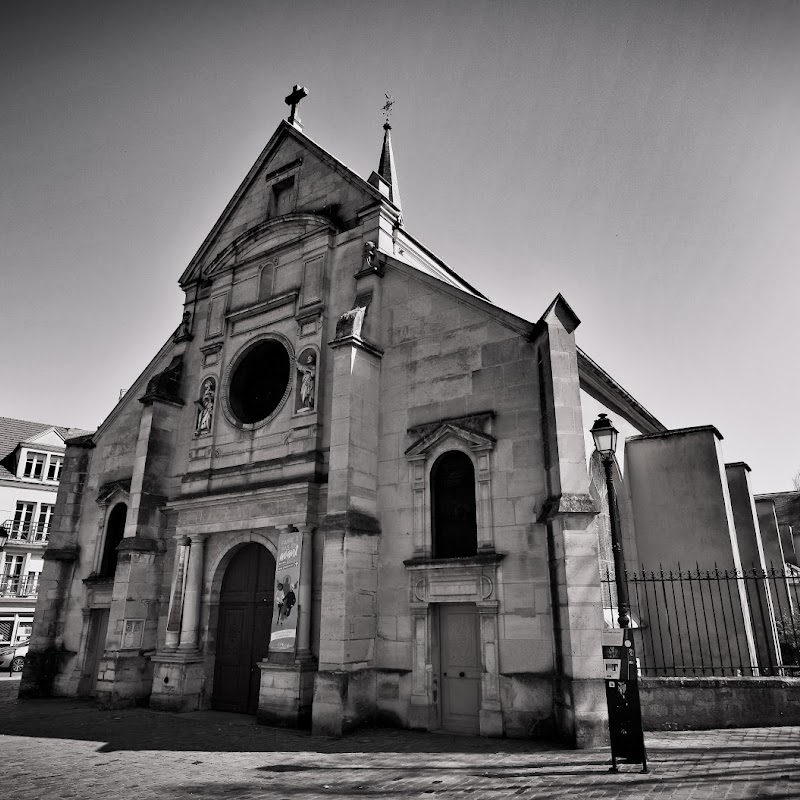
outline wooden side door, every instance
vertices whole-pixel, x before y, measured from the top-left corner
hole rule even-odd
[[[453,732],[479,734],[479,719],[481,684],[481,673],[478,614],[475,605],[442,605],[439,610],[440,620],[442,711],[442,728]]]
[[[109,616],[109,609],[91,609],[89,619],[87,637],[87,648],[83,673],[79,688],[79,695],[94,697],[96,693],[96,687],[100,662],[104,654]]]

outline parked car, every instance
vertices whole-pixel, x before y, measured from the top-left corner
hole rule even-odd
[[[0,671],[10,670],[12,672],[22,672],[24,665],[26,656],[28,651],[30,639],[19,641],[15,646],[8,646],[0,649]]]

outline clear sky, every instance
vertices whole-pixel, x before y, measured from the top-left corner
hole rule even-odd
[[[0,415],[94,429],[180,322],[179,276],[287,110],[282,100],[296,82],[310,89],[300,108],[306,134],[365,178],[378,165],[384,91],[394,96],[393,139],[407,229],[494,301],[533,321],[560,291],[582,319],[578,343],[669,428],[714,423],[722,433],[725,459],[750,463],[755,491],[786,490],[800,464],[798,333],[800,217],[800,2],[668,0],[625,2],[432,2],[174,2],[4,2],[0,33],[0,376]]]

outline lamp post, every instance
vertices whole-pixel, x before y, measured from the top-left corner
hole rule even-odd
[[[618,619],[620,630],[609,631],[603,635],[603,656],[606,661],[606,696],[608,706],[612,761],[611,772],[618,772],[617,759],[621,758],[630,763],[642,763],[642,773],[648,772],[646,751],[643,734],[638,686],[638,671],[633,640],[629,628],[631,621],[617,499],[613,477],[613,469],[618,432],[605,414],[600,414],[591,429],[596,448],[603,462],[606,480],[619,614]],[[613,672],[615,663],[617,672]],[[612,671],[609,675],[609,664]]]
[[[619,616],[618,620],[620,628],[628,628],[630,624],[630,608],[625,571],[623,546],[620,528],[617,498],[613,477],[613,469],[618,433],[605,413],[601,413],[591,429],[596,449],[600,455],[604,466],[607,491],[612,543]]]

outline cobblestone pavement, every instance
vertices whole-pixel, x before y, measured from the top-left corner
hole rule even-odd
[[[528,741],[478,739],[383,729],[362,731],[338,741],[310,737],[307,733],[260,727],[249,717],[208,712],[179,715],[140,709],[100,711],[87,702],[68,700],[15,701],[18,680],[0,677],[0,773],[4,794],[10,798],[108,798],[178,800],[182,798],[268,798],[276,800],[303,798],[421,798],[425,800],[501,798],[664,798],[690,800],[753,798],[800,798],[800,727],[647,734],[652,771],[643,776],[636,766],[623,766],[620,775],[608,774],[608,748],[577,752]]]

